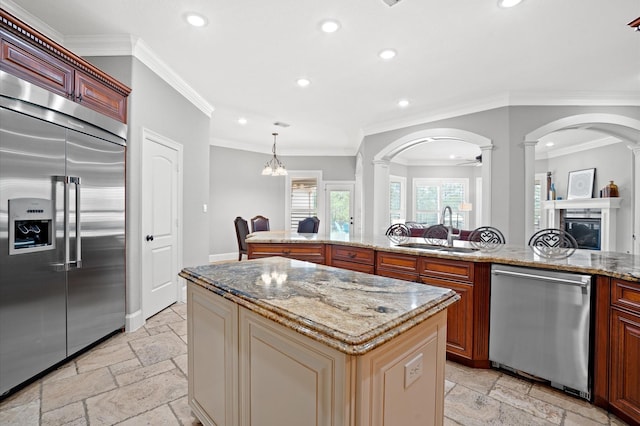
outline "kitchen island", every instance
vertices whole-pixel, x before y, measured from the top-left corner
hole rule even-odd
[[[469,242],[455,241],[453,247],[440,247],[428,244],[423,238],[413,238],[403,241],[395,241],[384,236],[332,239],[320,234],[300,234],[284,231],[251,233],[247,239],[249,259],[276,255],[305,260],[453,289],[462,299],[447,310],[447,358],[474,368],[490,368],[489,348],[491,265],[508,265],[592,275],[594,295],[591,306],[592,323],[592,355],[593,403],[612,412],[633,424],[640,423],[640,372],[637,367],[640,354],[640,256],[623,253],[575,249],[543,249],[519,245],[497,245],[475,246]]]
[[[447,308],[460,298],[453,290],[276,257],[253,261],[186,268],[179,274],[187,280],[189,389],[189,405],[203,424],[302,425],[419,425],[442,424],[444,401],[444,372]]]

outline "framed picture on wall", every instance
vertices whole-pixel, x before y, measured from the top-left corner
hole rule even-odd
[[[581,199],[592,198],[595,174],[595,167],[590,169],[587,169],[569,172],[567,191],[567,199]]]

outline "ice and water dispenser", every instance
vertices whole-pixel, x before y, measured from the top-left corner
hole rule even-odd
[[[52,205],[52,201],[47,199],[33,198],[20,198],[9,200],[9,254],[12,255],[50,250],[55,248],[55,240],[54,219],[55,211]]]

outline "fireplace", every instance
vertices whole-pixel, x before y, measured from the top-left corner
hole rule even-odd
[[[601,210],[585,209],[565,209],[561,217],[562,228],[574,237],[578,244],[578,248],[596,250],[600,250],[601,246],[600,242],[601,238]]]
[[[578,244],[578,248],[596,250],[600,250],[600,242],[601,222],[601,218],[565,218],[564,223],[564,229],[575,238]]]
[[[563,229],[578,237],[581,248],[606,251],[616,251],[616,212],[620,207],[623,200],[617,196],[613,198],[600,198],[565,200],[552,200],[543,202],[543,207],[546,212],[546,227]],[[593,242],[594,238],[597,238],[597,243]]]

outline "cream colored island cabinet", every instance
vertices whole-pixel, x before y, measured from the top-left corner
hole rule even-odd
[[[188,349],[189,405],[204,425],[300,426],[305,425],[438,425],[443,423],[444,391],[444,368],[446,345],[446,308],[459,297],[450,290],[281,258],[269,258],[236,263],[184,269],[180,275],[188,280]]]

